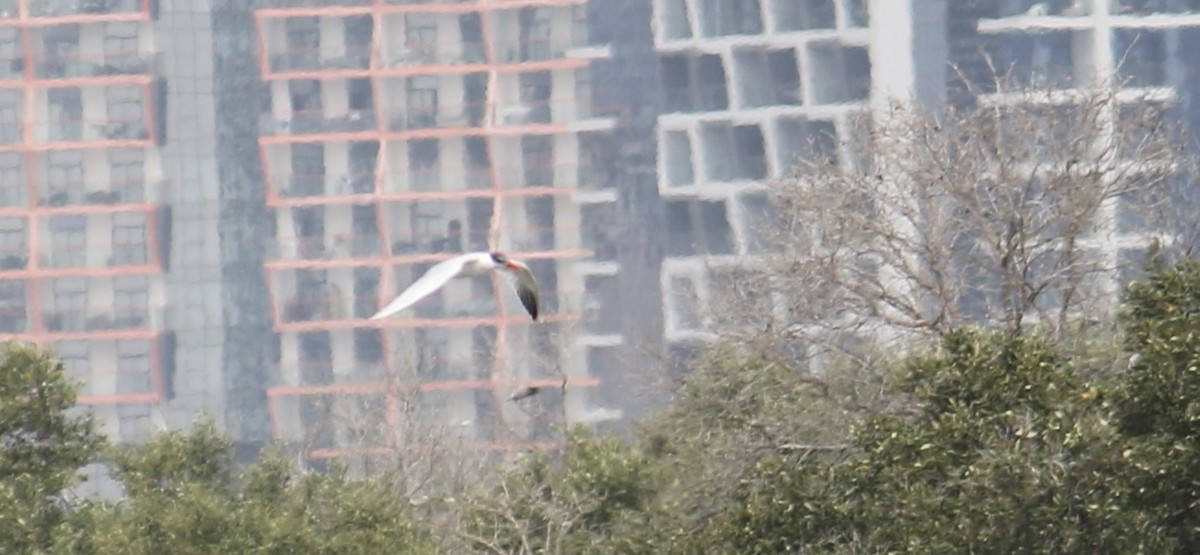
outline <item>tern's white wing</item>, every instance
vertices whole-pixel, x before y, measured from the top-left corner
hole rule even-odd
[[[422,277],[417,280],[386,306],[369,319],[373,320],[387,318],[404,310],[442,287],[461,272],[469,256],[463,255],[440,262],[429,269]]]

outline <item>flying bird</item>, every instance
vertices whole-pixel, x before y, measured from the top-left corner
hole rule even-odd
[[[540,388],[535,386],[528,386],[516,391],[510,395],[509,400],[512,401],[519,401],[537,394],[540,390]]]
[[[457,256],[436,264],[385,307],[370,318],[372,320],[384,319],[403,311],[447,284],[452,279],[484,276],[493,271],[506,271],[515,277],[518,296],[522,304],[533,320],[537,320],[539,308],[539,298],[538,287],[534,277],[527,265],[511,259],[499,252],[474,252]]]

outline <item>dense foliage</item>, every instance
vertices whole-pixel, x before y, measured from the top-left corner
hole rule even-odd
[[[91,419],[75,407],[77,387],[66,379],[62,364],[37,348],[11,343],[5,347],[0,365],[0,553],[144,554],[345,553],[433,553],[432,544],[410,524],[406,505],[386,479],[354,480],[341,471],[300,474],[280,452],[269,453],[251,468],[239,469],[234,465],[231,443],[208,421],[200,421],[193,431],[162,434],[141,446],[106,449]],[[77,483],[79,471],[87,462],[105,459],[126,494],[118,504],[76,499],[68,493]]]
[[[5,346],[0,364],[0,544],[6,552],[33,552],[50,544],[55,527],[65,518],[64,490],[75,484],[77,470],[95,457],[102,445],[102,438],[95,431],[90,419],[74,412],[77,388],[66,379],[64,366],[46,353],[34,348],[11,343]]]
[[[231,442],[217,432],[212,422],[201,421],[193,431],[164,433],[143,445],[116,452],[112,465],[116,479],[125,487],[125,497],[119,504],[91,503],[83,505],[57,539],[60,552],[87,554],[156,554],[160,553],[229,554],[257,553],[368,554],[398,551],[408,553],[433,552],[428,543],[418,535],[406,516],[407,507],[386,479],[358,480],[347,478],[344,470],[300,475],[292,471],[292,464],[279,452],[266,453],[258,463],[240,472],[235,468]]]
[[[105,448],[91,421],[74,407],[75,391],[52,356],[31,347],[8,345],[0,364],[0,545],[5,553],[653,553],[1200,553],[1200,262],[1155,268],[1127,291],[1124,315],[1107,341],[1124,347],[1122,372],[1110,372],[1112,362],[1032,332],[953,330],[934,350],[876,368],[848,362],[815,376],[737,346],[715,345],[682,383],[671,406],[640,425],[635,442],[574,430],[561,453],[527,453],[455,496],[411,501],[391,477],[353,478],[342,471],[301,472],[281,450],[273,449],[248,468],[235,465],[229,440],[203,419],[191,431],[164,433],[142,445]],[[84,463],[102,459],[126,493],[120,502],[74,501],[67,495]]]

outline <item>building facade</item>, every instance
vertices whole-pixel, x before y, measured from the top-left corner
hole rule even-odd
[[[1031,98],[996,94],[993,69],[1017,85],[1067,90],[1108,82],[1122,87],[1121,101],[1159,100],[1174,104],[1174,114],[1194,125],[1200,120],[1197,99],[1200,92],[1200,27],[1200,2],[1176,0],[874,0],[785,1],[655,0],[653,26],[666,105],[658,119],[658,189],[662,196],[667,241],[661,275],[665,338],[670,344],[685,345],[710,338],[704,311],[722,291],[721,264],[755,254],[755,222],[764,220],[762,188],[771,180],[792,175],[797,157],[825,153],[844,163],[852,154],[846,150],[854,117],[885,113],[893,100],[913,100],[930,107],[966,102],[1029,102]],[[1107,227],[1085,245],[1115,267],[1136,265],[1149,238],[1139,231],[1119,224],[1119,208],[1109,207]],[[1107,286],[1113,298],[1125,275],[1115,273]],[[967,80],[982,96],[966,94]]]
[[[166,399],[177,344],[164,312],[170,251],[170,213],[165,201],[169,178],[164,166],[164,129],[160,109],[164,91],[150,3],[138,0],[72,3],[13,0],[0,7],[0,128],[0,194],[4,197],[0,225],[0,296],[5,314],[2,332],[8,337],[51,345],[66,363],[71,376],[84,382],[79,401],[93,408],[105,432],[138,438],[148,433],[154,411]]]
[[[451,433],[486,450],[506,451],[546,439],[551,426],[564,421],[614,425],[650,411],[666,352],[710,337],[704,310],[722,291],[721,266],[759,254],[768,182],[790,175],[798,159],[822,152],[844,160],[854,120],[900,97],[935,105],[963,101],[961,75],[984,84],[992,63],[1022,83],[1071,89],[1111,75],[1129,89],[1175,102],[1180,117],[1200,124],[1200,2],[1190,0],[634,0],[316,1],[0,0],[0,231],[0,334],[53,346],[84,386],[80,402],[94,409],[107,434],[136,441],[158,428],[184,426],[200,412],[212,413],[248,452],[270,439],[302,444],[315,459],[396,447],[416,405]],[[544,292],[545,316],[531,323],[504,282],[485,278],[454,283],[401,318],[381,323],[365,319],[434,263],[462,251],[496,249],[530,262]],[[1129,258],[1144,238],[1118,232],[1093,246],[1107,256]],[[540,394],[520,404],[506,401],[513,390],[539,386]]]
[[[262,8],[255,12],[261,75],[270,91],[259,140],[267,202],[275,219],[275,238],[265,270],[281,350],[267,393],[273,437],[312,445],[318,455],[337,455],[347,446],[377,449],[400,435],[408,404],[418,403],[441,424],[456,423],[453,432],[490,449],[518,448],[534,435],[529,411],[505,400],[520,387],[541,387],[539,408],[573,422],[593,413],[587,389],[599,384],[583,353],[591,345],[620,341],[611,335],[586,331],[588,279],[613,273],[612,265],[588,260],[597,247],[590,243],[591,206],[614,204],[616,192],[593,178],[593,154],[611,140],[615,117],[590,73],[593,60],[609,57],[608,47],[590,40],[586,2],[548,0],[441,3],[360,3],[356,5]],[[514,296],[501,277],[455,281],[413,310],[411,317],[379,322],[365,320],[437,261],[465,251],[499,250],[529,263],[542,289],[543,310],[536,325],[513,302]],[[387,423],[383,431],[363,432],[363,422]]]

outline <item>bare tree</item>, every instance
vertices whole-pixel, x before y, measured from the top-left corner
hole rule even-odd
[[[976,105],[933,111],[895,103],[888,111],[857,119],[860,125],[839,150],[798,160],[794,177],[771,185],[772,219],[763,229],[768,252],[728,271],[725,302],[715,305],[714,325],[728,336],[785,344],[801,343],[808,352],[829,346],[841,352],[847,337],[902,338],[905,345],[920,337],[932,338],[969,323],[1020,333],[1033,325],[1059,335],[1103,318],[1116,305],[1121,272],[1141,262],[1120,258],[1120,251],[1145,247],[1154,239],[1172,240],[1159,224],[1172,208],[1172,186],[1195,175],[1183,133],[1168,117],[1172,99],[1107,89],[1075,91],[1007,92],[979,97]]]

